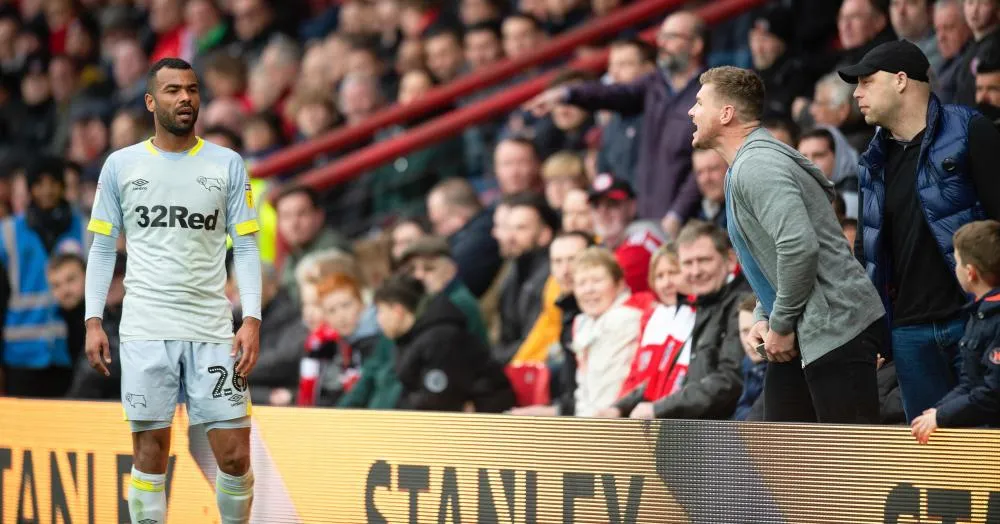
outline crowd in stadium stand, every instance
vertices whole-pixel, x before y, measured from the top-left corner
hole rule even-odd
[[[690,116],[702,71],[723,64],[753,68],[767,86],[763,127],[813,162],[836,186],[833,209],[860,264],[888,255],[893,350],[877,356],[882,424],[911,421],[959,382],[958,343],[964,331],[964,295],[913,190],[883,227],[860,202],[859,171],[877,129],[865,122],[852,86],[836,73],[881,44],[903,38],[917,45],[929,61],[934,100],[970,106],[981,112],[969,126],[970,165],[943,165],[970,172],[986,217],[1000,219],[1000,181],[981,181],[1000,139],[1000,0],[778,0],[709,28],[695,13],[710,1],[693,2],[662,20],[654,46],[636,37],[661,19],[577,49],[578,55],[609,47],[608,69],[599,77],[563,69],[550,88],[517,110],[410,153],[324,192],[295,184],[296,171],[252,182],[263,229],[259,236],[264,261],[260,360],[250,379],[254,404],[616,417],[763,420],[761,393],[767,365],[748,338],[755,300],[732,249],[726,227],[726,161],[715,151],[693,149]],[[119,398],[116,326],[125,293],[126,256],[124,240],[104,319],[113,350],[110,380],[91,370],[83,353],[85,224],[102,164],[110,152],[150,137],[153,123],[144,101],[148,66],[160,58],[178,56],[192,63],[201,81],[200,137],[240,152],[250,167],[287,147],[363,121],[386,106],[414,103],[436,86],[537,49],[549,39],[622,7],[626,0],[347,0],[327,3],[298,0],[0,0],[0,217],[21,217],[43,244],[42,256],[20,260],[9,220],[1,231],[0,317],[5,318],[0,391],[10,395],[110,400]],[[306,170],[402,134],[458,107],[468,106],[561,64],[557,61],[522,73],[419,118],[381,129],[368,140],[317,158]],[[13,351],[15,337],[25,336],[16,314],[30,295],[51,293],[51,324],[66,343]],[[239,321],[238,294],[233,280],[226,287]],[[31,274],[42,276],[36,289],[21,283]],[[872,240],[879,227],[892,233]]]

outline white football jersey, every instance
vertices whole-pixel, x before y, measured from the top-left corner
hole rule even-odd
[[[151,139],[115,152],[108,157],[101,172],[88,230],[115,238],[124,232],[128,259],[124,284],[126,291],[120,328],[120,340],[173,340],[218,343],[231,342],[233,334],[231,306],[225,295],[227,234],[233,236],[251,234],[259,230],[250,187],[243,160],[236,152],[199,139],[196,145],[186,152],[174,153],[156,149]]]

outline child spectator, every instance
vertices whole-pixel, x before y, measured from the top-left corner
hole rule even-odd
[[[48,264],[47,271],[47,278],[52,295],[58,305],[59,313],[67,327],[67,344],[71,360],[75,362],[83,352],[85,339],[84,320],[84,280],[85,268],[83,259],[77,253],[61,253],[52,257]]]
[[[976,298],[971,307],[974,312],[966,327],[965,334],[960,343],[962,367],[960,384],[929,410],[912,421],[912,434],[921,443],[927,443],[932,433],[940,427],[1000,426],[1000,224],[1000,222],[988,220],[969,223],[961,227],[954,236],[956,275],[962,289]]]
[[[398,407],[404,409],[450,411],[464,411],[470,402],[477,412],[501,412],[512,407],[515,401],[514,394],[501,365],[490,358],[490,351],[477,337],[468,331],[466,319],[462,312],[452,304],[446,293],[428,297],[421,282],[409,276],[398,275],[389,279],[375,294],[378,322],[384,334],[397,343],[395,371],[402,386]]]
[[[748,420],[763,421],[763,401],[758,401],[763,390],[764,378],[766,372],[767,362],[756,350],[754,345],[749,338],[749,332],[754,322],[753,312],[756,305],[756,297],[750,294],[739,305],[739,320],[740,340],[746,355],[742,364],[744,385],[742,394],[739,400],[733,420],[744,421]]]
[[[561,151],[552,155],[543,163],[542,174],[545,196],[549,206],[558,211],[562,210],[566,195],[572,189],[586,190],[587,182],[583,162],[578,154],[570,151]]]
[[[306,255],[293,269],[296,291],[293,295],[300,296],[302,310],[303,322],[310,331],[314,330],[322,323],[322,315],[317,286],[322,280],[336,273],[342,273],[350,275],[355,281],[361,282],[363,277],[355,257],[337,248],[330,248]],[[283,278],[283,288],[291,292],[290,286],[284,284]]]
[[[331,406],[336,404],[342,394],[350,391],[359,377],[362,364],[374,351],[379,338],[379,333],[376,325],[362,322],[366,306],[363,300],[361,284],[350,275],[343,273],[334,273],[321,281],[315,288],[320,301],[322,324],[312,332],[306,342],[306,354],[300,369],[299,405]]]

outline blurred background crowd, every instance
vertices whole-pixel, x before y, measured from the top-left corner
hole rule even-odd
[[[850,86],[834,72],[887,40],[908,39],[930,59],[933,89],[941,101],[975,106],[993,121],[1000,115],[1000,1],[990,0],[784,0],[749,10],[710,27],[696,14],[707,0],[575,50],[578,57],[609,48],[608,69],[598,76],[567,69],[558,61],[522,71],[499,85],[453,101],[425,116],[383,128],[367,141],[317,159],[310,169],[403,134],[440,115],[469,106],[546,71],[561,71],[549,90],[526,106],[396,159],[332,188],[319,191],[296,183],[296,171],[252,182],[262,220],[263,302],[260,361],[251,378],[254,404],[496,411],[543,414],[736,419],[757,418],[765,364],[746,341],[754,303],[725,234],[724,160],[713,151],[692,151],[690,110],[702,71],[726,63],[756,69],[768,87],[764,127],[814,162],[835,184],[840,196],[833,207],[852,246],[858,225],[857,164],[875,130],[865,123]],[[86,224],[101,166],[109,153],[151,137],[153,123],[144,103],[148,65],[163,57],[180,57],[192,63],[202,83],[198,135],[243,154],[249,168],[288,147],[364,121],[386,107],[416,103],[433,88],[538,49],[551,39],[642,0],[99,0],[0,0],[0,217],[26,215],[52,252],[74,220]],[[13,271],[44,273],[63,326],[68,352],[17,360],[5,353],[3,373],[9,394],[118,399],[118,383],[95,375],[82,356],[85,237],[79,247],[17,269],[4,257],[0,298],[11,299]],[[903,421],[893,365],[879,368],[885,423]],[[104,323],[113,340],[127,262],[123,244]],[[17,380],[21,369],[46,369],[52,378],[43,385]],[[640,30],[658,26],[655,44],[637,38]],[[239,319],[238,292],[231,281],[234,318]]]

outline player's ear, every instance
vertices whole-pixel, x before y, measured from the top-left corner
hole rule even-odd
[[[151,94],[147,92],[144,96],[144,100],[147,111],[151,113],[155,113],[155,99]]]

